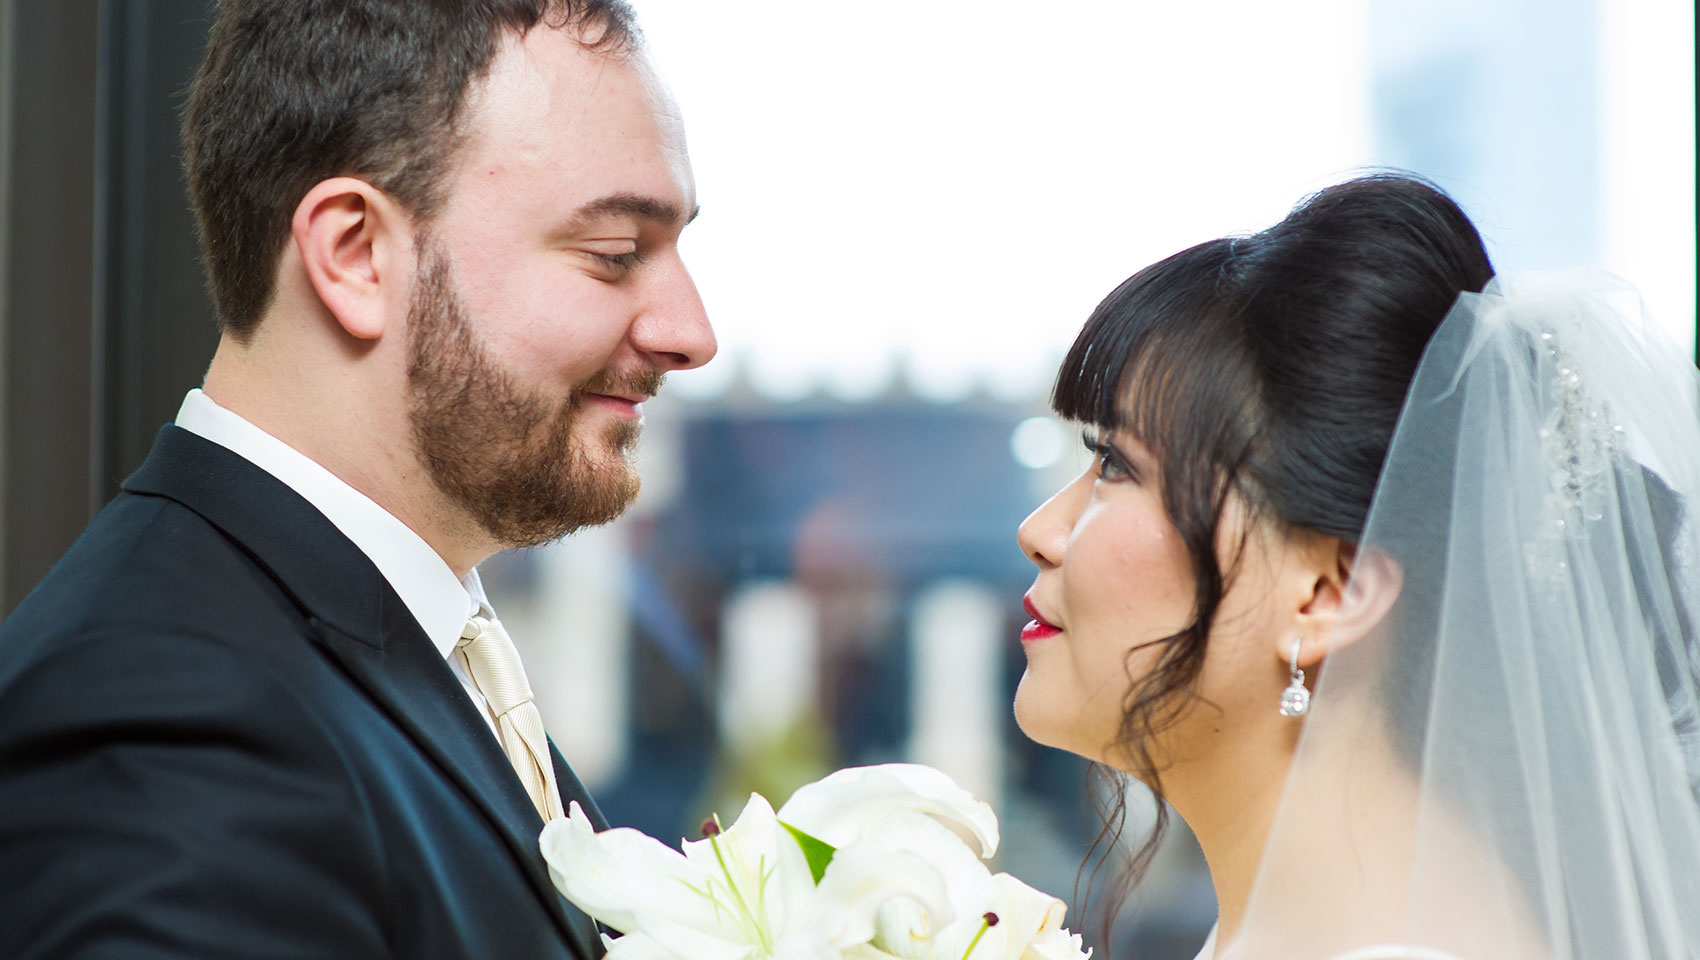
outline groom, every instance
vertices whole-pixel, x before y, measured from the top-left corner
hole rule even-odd
[[[554,892],[536,844],[544,819],[590,798],[543,734],[521,665],[479,584],[476,564],[502,548],[546,542],[619,515],[638,491],[631,460],[642,408],[667,371],[706,363],[716,343],[676,243],[696,204],[678,111],[650,67],[629,10],[617,0],[223,0],[184,115],[184,157],[222,336],[202,390],[192,391],[142,467],[0,631],[0,957],[568,958],[600,955],[595,927]]]

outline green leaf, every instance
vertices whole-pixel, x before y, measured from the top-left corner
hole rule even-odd
[[[836,848],[817,838],[781,821],[781,825],[791,834],[802,850],[816,884],[820,883],[826,869],[836,853]]]

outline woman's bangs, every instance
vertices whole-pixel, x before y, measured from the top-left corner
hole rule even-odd
[[[1089,319],[1062,363],[1050,401],[1061,418],[1130,434],[1157,455],[1197,442],[1200,428],[1241,412],[1239,398],[1222,396],[1213,386],[1231,366],[1237,366],[1223,319],[1225,292],[1220,287],[1222,259],[1228,252],[1225,242],[1215,241],[1185,251],[1140,271],[1107,296]]]
[[[1051,399],[1052,408],[1062,418],[1111,430],[1120,429],[1125,421],[1121,393],[1128,373],[1137,363],[1142,329],[1136,318],[1107,310],[1101,305],[1081,331],[1060,368]]]

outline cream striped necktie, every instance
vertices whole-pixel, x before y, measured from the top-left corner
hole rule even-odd
[[[468,619],[456,650],[476,685],[485,698],[496,721],[497,735],[506,754],[543,821],[565,817],[541,717],[515,648],[499,621],[477,616]]]

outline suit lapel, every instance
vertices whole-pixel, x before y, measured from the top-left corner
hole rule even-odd
[[[227,449],[173,426],[163,428],[147,461],[123,485],[131,492],[166,496],[185,504],[248,549],[305,611],[317,642],[344,670],[482,810],[510,850],[564,936],[586,960],[604,953],[593,923],[561,897],[550,880],[537,842],[543,824],[497,741],[450,668],[409,611],[370,561],[315,508],[277,479]],[[565,803],[576,798],[601,829],[606,824],[582,785],[550,745]]]
[[[609,829],[610,825],[589,793],[565,760],[551,738],[549,744],[551,758],[555,771],[563,807],[569,808],[572,802],[577,801],[594,828],[598,832]],[[586,926],[585,931],[594,945],[594,952],[585,954],[589,958],[601,958],[605,953],[600,934],[607,929],[598,922],[586,916],[563,897],[563,906],[570,917],[582,918]]]
[[[573,801],[577,800],[595,830],[599,832],[608,829],[610,825],[589,793],[567,763],[551,737],[549,743],[551,757],[561,795],[563,807],[568,807]]]

